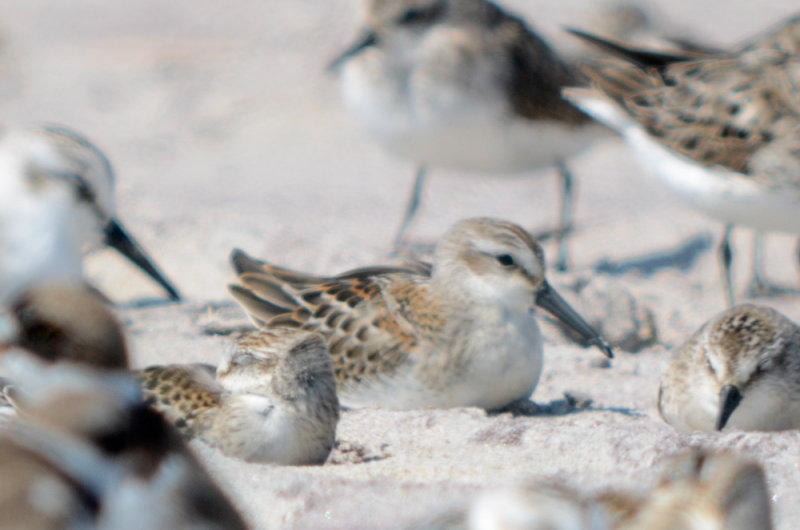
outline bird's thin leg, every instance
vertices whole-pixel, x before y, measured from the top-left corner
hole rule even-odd
[[[730,240],[733,225],[726,224],[723,231],[718,249],[720,262],[723,270],[723,279],[724,285],[723,287],[726,291],[730,308],[734,306],[736,302],[733,288],[731,268],[732,260],[732,250]]]
[[[558,171],[562,187],[561,207],[558,230],[556,235],[557,255],[557,259],[556,266],[559,271],[566,271],[568,268],[568,251],[566,238],[573,228],[572,222],[573,222],[572,216],[574,195],[573,186],[573,178],[569,169],[563,160],[559,160],[557,166]]]
[[[394,241],[394,247],[396,251],[402,247],[405,235],[415,215],[419,208],[421,201],[421,196],[426,176],[427,170],[426,165],[420,165],[416,175],[415,180],[403,220],[399,229],[396,234]]]
[[[757,230],[754,235],[753,260],[753,277],[750,289],[751,292],[760,293],[766,292],[768,283],[765,279],[764,272],[764,261],[763,232]]]
[[[800,237],[798,237],[796,244],[795,253],[795,257],[799,265],[800,263]],[[794,288],[793,293],[795,294],[800,293],[800,290]]]
[[[787,294],[799,294],[800,290],[787,286],[778,285],[769,281],[764,274],[765,268],[763,236],[763,232],[757,230],[754,240],[753,263],[753,277],[748,288],[747,293],[748,297],[766,297]]]

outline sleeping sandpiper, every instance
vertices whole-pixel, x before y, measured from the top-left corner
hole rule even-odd
[[[339,411],[332,361],[326,344],[319,334],[297,329],[276,327],[268,330],[250,330],[238,339],[217,368],[203,364],[152,366],[137,373],[145,399],[181,431],[186,438],[197,438],[220,449],[227,455],[251,461],[296,465],[323,463],[333,447]]]

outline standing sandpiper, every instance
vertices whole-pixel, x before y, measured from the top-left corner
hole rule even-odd
[[[582,83],[583,78],[560,58],[524,21],[487,0],[368,0],[366,25],[357,41],[332,62],[331,69],[341,69],[341,85],[344,102],[361,120],[369,132],[390,152],[420,165],[406,214],[394,242],[399,247],[418,207],[428,166],[467,171],[510,174],[546,167],[558,167],[562,188],[557,265],[560,270],[567,267],[567,250],[563,239],[572,226],[572,178],[564,161],[585,149],[605,129],[560,96],[562,88]]]
[[[543,340],[535,317],[534,305],[544,308],[611,358],[611,350],[603,339],[561,298],[545,279],[544,258],[540,245],[519,226],[494,219],[476,218],[458,222],[443,237],[435,250],[433,265],[418,263],[404,267],[376,267],[353,270],[333,277],[314,277],[256,261],[237,249],[231,257],[240,282],[229,289],[257,326],[288,326],[320,332],[326,339],[333,357],[340,401],[346,407],[380,406],[397,409],[472,406],[495,410],[520,399],[528,399],[538,383],[542,365]]]
[[[800,80],[800,17],[796,17],[734,51],[700,57],[675,54],[650,53],[581,32],[576,33],[629,59],[633,63],[603,62],[583,68],[592,81],[593,89],[576,88],[565,90],[565,96],[584,110],[622,135],[644,167],[657,175],[670,189],[697,209],[725,224],[720,249],[726,291],[730,305],[736,304],[731,275],[732,250],[729,243],[732,227],[738,225],[750,227],[759,232],[756,242],[754,292],[775,291],[761,275],[761,231],[800,233],[800,154],[796,147],[800,139],[800,102],[796,88]]]

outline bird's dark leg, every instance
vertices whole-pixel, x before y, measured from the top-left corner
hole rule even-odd
[[[394,246],[395,250],[399,250],[403,245],[405,235],[415,215],[419,208],[421,201],[421,196],[427,172],[426,165],[420,165],[417,171],[414,184],[412,191],[401,226],[397,232],[394,241]]]
[[[718,248],[720,263],[722,265],[724,286],[723,287],[727,292],[728,301],[731,308],[736,304],[732,280],[731,263],[732,265],[732,249],[730,243],[730,238],[733,225],[727,224],[724,228],[720,243]]]
[[[572,230],[573,226],[572,214],[574,197],[573,184],[573,176],[563,160],[559,160],[557,166],[558,171],[562,187],[561,208],[559,220],[559,224],[556,236],[557,256],[556,266],[558,271],[566,271],[568,268],[568,251],[566,238]]]

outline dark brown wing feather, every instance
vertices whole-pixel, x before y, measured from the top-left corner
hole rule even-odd
[[[592,120],[589,117],[562,97],[561,90],[566,87],[586,85],[580,73],[560,59],[550,46],[526,25],[522,19],[506,13],[504,17],[498,17],[491,34],[500,42],[510,64],[511,74],[507,87],[514,112],[526,118],[538,120],[550,119],[578,125]]]

